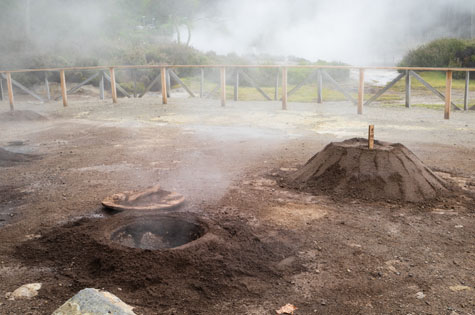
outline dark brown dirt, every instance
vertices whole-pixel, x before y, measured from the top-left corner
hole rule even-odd
[[[276,266],[283,256],[294,253],[289,247],[279,241],[263,242],[246,223],[222,218],[218,220],[207,219],[209,230],[205,236],[185,246],[176,249],[152,251],[125,247],[109,240],[110,231],[120,223],[125,224],[132,222],[137,218],[121,214],[111,219],[84,219],[70,223],[45,233],[42,238],[26,242],[16,248],[15,256],[29,266],[41,265],[57,270],[57,279],[71,284],[66,288],[56,288],[53,282],[47,284],[40,294],[40,298],[46,298],[60,301],[65,300],[84,287],[97,287],[116,292],[120,289],[120,296],[128,303],[138,306],[138,311],[147,314],[159,314],[173,307],[179,313],[193,314],[202,313],[211,308],[218,302],[228,302],[255,297],[256,293],[249,292],[239,280],[245,277],[253,278],[253,283],[262,283],[259,290],[271,285],[278,287],[283,291],[290,284],[282,279],[282,273]],[[53,311],[54,305],[49,308],[43,309],[45,313]],[[190,214],[180,215],[190,220]]]
[[[301,168],[289,176],[290,184],[304,190],[322,192],[340,195],[344,195],[369,200],[393,200],[407,202],[421,202],[434,199],[448,193],[448,184],[442,179],[436,175],[413,153],[403,145],[398,143],[392,144],[386,142],[376,141],[372,150],[368,149],[367,140],[362,138],[354,138],[340,142],[332,142],[314,156]]]

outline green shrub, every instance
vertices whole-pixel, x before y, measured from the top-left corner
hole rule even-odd
[[[134,82],[121,82],[120,85],[123,88],[129,93],[132,94],[134,93]],[[136,93],[138,94],[142,94],[145,90],[145,84],[142,82],[137,82],[136,85]]]
[[[410,51],[406,54],[398,65],[400,66],[419,67],[475,67],[475,41],[452,38],[444,38],[430,42]],[[462,78],[466,75],[462,72],[454,72],[454,78]]]

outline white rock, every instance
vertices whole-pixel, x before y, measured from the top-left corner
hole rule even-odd
[[[18,288],[14,291],[11,293],[7,293],[5,297],[9,299],[9,300],[24,299],[30,299],[35,296],[38,295],[38,290],[40,290],[43,284],[39,283],[29,283],[31,284],[26,284]]]
[[[426,295],[421,291],[416,293],[416,298],[419,299],[423,299]]]
[[[79,292],[65,303],[52,314],[55,315],[96,315],[103,314],[126,315],[134,315],[133,308],[125,303],[116,296],[106,291],[102,291],[91,288],[86,288]]]

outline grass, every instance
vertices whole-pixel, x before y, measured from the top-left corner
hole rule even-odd
[[[317,96],[317,88],[316,83],[311,83],[303,86],[297,91],[289,97],[289,101],[296,102],[316,102]],[[378,102],[395,102],[404,100],[405,82],[404,77],[384,94],[378,98]],[[445,94],[445,73],[432,71],[418,73],[419,75],[441,93]],[[266,100],[254,87],[244,86],[239,86],[239,101],[247,101]],[[324,101],[346,101],[347,99],[343,94],[336,90],[328,88],[328,84],[324,84],[322,91]],[[193,91],[199,91],[200,83],[197,77],[181,78]],[[423,90],[430,94],[431,92],[421,83],[413,77],[411,81],[411,90]],[[454,79],[452,86],[453,90],[463,90],[465,86],[465,79]],[[274,101],[275,86],[262,86],[261,89]],[[218,85],[215,82],[205,81],[204,94],[206,95]],[[234,95],[234,88],[231,84],[226,86],[226,95],[227,99],[233,99]],[[414,104],[413,107],[440,108],[444,106],[441,104]],[[356,100],[358,95],[354,90],[356,87],[356,82],[350,95]],[[365,101],[372,97],[375,93],[365,93],[364,97]],[[282,94],[281,87],[278,88],[278,99],[280,99]],[[219,90],[216,90],[212,97],[219,97]],[[289,92],[293,89],[295,85],[288,85]],[[377,87],[378,90],[383,87]]]
[[[445,94],[446,78],[446,74],[442,72],[432,71],[426,71],[417,73],[426,81],[436,89]],[[452,79],[452,86],[453,90],[463,90],[465,87],[465,79]],[[412,77],[411,80],[411,88],[415,90],[426,90],[426,87],[420,82],[416,78]],[[405,82],[403,77],[392,89],[396,91],[401,92],[405,92]]]

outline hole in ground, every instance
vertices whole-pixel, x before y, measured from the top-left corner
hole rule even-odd
[[[134,222],[128,223],[115,230],[111,235],[110,239],[114,242],[127,247],[153,250],[168,249],[178,247],[184,245],[200,238],[206,233],[207,229],[202,225],[198,223],[193,223],[181,218],[160,216],[148,217],[134,218]]]

